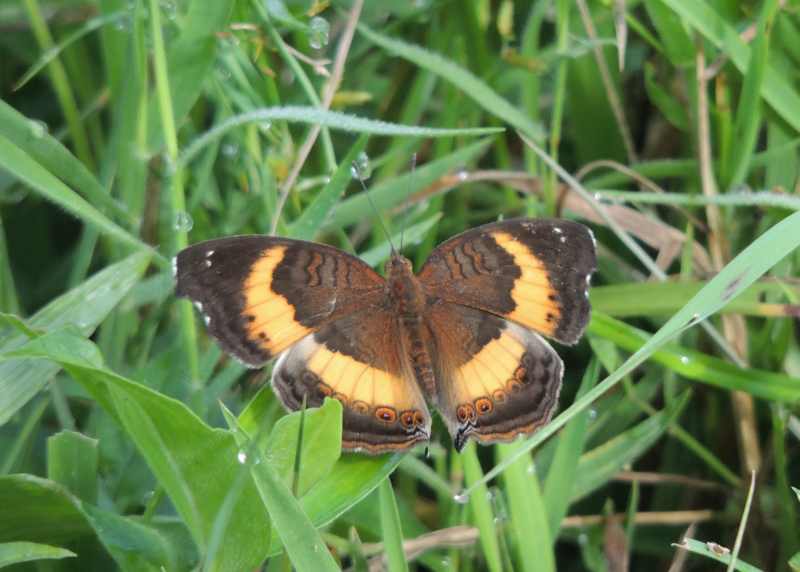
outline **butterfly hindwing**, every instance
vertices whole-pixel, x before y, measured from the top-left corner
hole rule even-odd
[[[304,395],[308,406],[320,406],[326,396],[337,399],[344,405],[342,448],[376,454],[407,449],[417,443],[429,439],[431,419],[423,397],[399,351],[397,324],[389,310],[378,306],[335,321],[303,339],[281,356],[273,370],[273,387],[283,403],[290,410],[300,409]]]
[[[456,449],[460,451],[470,437],[482,443],[507,442],[522,434],[529,434],[548,422],[557,405],[564,365],[557,353],[537,334],[512,322],[473,308],[442,302],[431,305],[428,322],[435,340],[437,359],[437,393],[435,400],[452,436]]]
[[[429,296],[487,311],[515,322],[563,343],[573,344],[580,338],[589,319],[588,282],[596,266],[594,238],[587,227],[570,221],[554,219],[519,219],[485,225],[461,234],[447,241],[434,250],[418,275]]]
[[[207,241],[193,245],[179,253],[175,262],[176,294],[192,299],[205,317],[208,329],[224,349],[248,365],[258,367],[296,342],[333,320],[351,314],[381,297],[385,281],[361,260],[335,248],[319,244],[267,236],[238,236]]]

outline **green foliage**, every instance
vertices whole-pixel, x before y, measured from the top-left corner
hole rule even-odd
[[[722,562],[732,570],[798,570],[800,555],[797,497],[800,382],[800,254],[800,15],[791,2],[529,0],[518,2],[363,2],[330,2],[163,0],[28,0],[4,3],[0,18],[0,324],[0,566],[18,570],[362,570],[382,563],[392,570],[610,570],[627,559],[631,569],[666,569],[680,550],[697,569]],[[270,370],[249,372],[214,345],[189,302],[175,300],[169,260],[186,244],[224,235],[270,232],[333,244],[379,268],[403,236],[405,254],[419,264],[436,244],[470,227],[502,217],[560,215],[590,224],[598,239],[599,267],[591,294],[594,313],[585,339],[574,348],[559,348],[567,367],[559,414],[532,438],[455,453],[443,424],[436,420],[429,450],[373,457],[342,452],[340,402],[286,415],[268,385]],[[371,200],[350,173],[366,152],[369,166],[362,165]],[[758,470],[755,496],[748,496],[749,468]],[[677,539],[696,520],[695,538]]]

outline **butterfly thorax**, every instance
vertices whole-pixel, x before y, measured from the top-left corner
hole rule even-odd
[[[415,275],[410,261],[394,252],[386,267],[388,295],[398,319],[402,348],[409,361],[417,382],[431,394],[434,394],[435,382],[429,345],[430,336],[424,323],[423,319],[427,298],[421,283]]]

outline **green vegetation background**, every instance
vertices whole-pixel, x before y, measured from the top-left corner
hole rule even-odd
[[[800,374],[798,133],[800,129],[800,10],[794,1],[607,0],[314,2],[282,0],[2,0],[0,7],[0,563],[21,570],[374,570],[479,570],[800,569],[797,504]],[[285,416],[266,384],[270,370],[248,371],[219,352],[188,302],[175,300],[169,259],[186,244],[222,235],[270,232],[328,242],[380,266],[390,250],[376,215],[349,171],[355,162],[395,240],[405,226],[406,252],[418,265],[438,242],[475,225],[511,216],[564,216],[590,224],[598,238],[600,268],[592,288],[593,319],[582,344],[560,350],[568,366],[558,417],[529,440],[455,453],[441,423],[428,450],[375,458],[340,453],[340,404]]]

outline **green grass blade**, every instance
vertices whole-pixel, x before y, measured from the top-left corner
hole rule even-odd
[[[153,253],[152,248],[112,221],[58,179],[29,155],[5,137],[0,135],[0,165],[43,197],[66,210],[83,222],[96,228],[101,232],[119,243],[136,249]],[[167,260],[156,254],[164,264],[168,264]]]
[[[52,301],[27,321],[33,330],[51,330],[69,326],[77,327],[85,337],[91,335],[97,327],[120,302],[140,279],[149,263],[149,254],[139,252],[99,272],[80,285]],[[21,408],[37,394],[60,369],[56,364],[40,361],[17,360],[0,364],[0,425],[4,424]],[[23,335],[19,335],[1,344],[0,351],[7,351],[20,347],[28,339]]]
[[[529,116],[510,103],[482,80],[445,57],[415,45],[383,35],[360,23],[359,30],[366,38],[393,54],[403,58],[415,65],[426,69],[452,83],[465,95],[469,97],[490,114],[496,116],[534,139],[541,139],[543,135],[541,127],[530,120]]]
[[[690,539],[686,538],[681,544],[672,544],[679,549],[684,549],[692,553],[697,554],[727,565],[731,563],[731,556],[729,553],[725,554],[720,554],[712,549],[706,542],[702,542],[695,539]],[[738,559],[735,563],[734,569],[740,572],[760,572],[762,570]]]
[[[475,523],[479,530],[481,545],[487,568],[491,572],[501,572],[503,568],[502,561],[493,512],[488,489],[482,481],[483,474],[477,454],[475,442],[469,442],[461,453],[464,470],[465,480],[470,489],[476,491],[468,499]]]
[[[392,486],[391,479],[387,478],[379,485],[380,514],[382,537],[389,572],[408,572],[408,567],[403,548],[403,534],[397,504]]]
[[[39,543],[20,541],[15,542],[0,543],[0,568],[6,567],[12,565],[41,560],[52,560],[74,557],[78,556],[73,552],[63,548]]]

